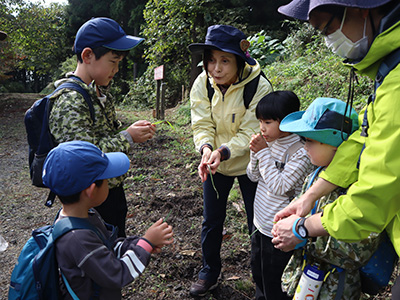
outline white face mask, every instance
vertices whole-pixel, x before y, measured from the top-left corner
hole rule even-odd
[[[328,48],[329,48],[336,54],[345,58],[354,59],[360,59],[364,57],[368,51],[368,38],[366,35],[366,26],[367,18],[365,18],[363,37],[359,40],[353,43],[342,31],[343,24],[345,19],[346,15],[347,8],[345,8],[343,17],[340,28],[331,34],[325,37],[325,42]]]

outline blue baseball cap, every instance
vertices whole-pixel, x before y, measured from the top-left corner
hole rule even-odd
[[[309,20],[309,15],[312,10],[320,6],[327,5],[334,5],[346,7],[351,7],[365,9],[369,9],[378,7],[383,5],[393,0],[292,0],[289,4],[279,7],[278,10],[280,13],[290,17],[306,21]]]
[[[130,160],[124,153],[120,152],[103,153],[101,150],[91,143],[83,141],[72,141],[60,144],[51,150],[47,156],[44,164],[42,176],[44,185],[50,188],[55,194],[63,196],[69,196],[78,193],[87,188],[93,183],[98,180],[112,178],[120,176],[127,172],[130,166]]]
[[[247,50],[249,49],[250,43],[247,39],[246,35],[241,31],[233,26],[225,25],[213,25],[208,28],[205,40],[205,43],[196,43],[188,45],[190,52],[201,52],[207,49],[219,50],[222,51],[235,54],[242,58],[250,65],[256,65],[256,61],[251,57]]]
[[[304,137],[337,147],[343,142],[341,131],[343,131],[343,138],[346,139],[359,127],[357,112],[349,106],[346,111],[346,103],[340,100],[332,98],[316,98],[305,111],[300,111],[289,114],[281,121],[279,128],[281,131],[294,133]]]
[[[102,46],[109,49],[119,51],[127,51],[137,46],[144,40],[143,38],[127,35],[117,22],[111,19],[103,17],[96,18],[93,18],[82,25],[76,35],[74,46],[74,53],[80,53],[87,47],[94,49]]]

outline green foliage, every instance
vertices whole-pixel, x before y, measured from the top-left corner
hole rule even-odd
[[[77,66],[77,61],[76,56],[73,56],[66,59],[66,60],[61,63],[58,69],[54,71],[53,76],[53,81],[57,80],[64,76],[66,73],[71,72],[75,70]]]
[[[130,90],[125,96],[121,105],[126,107],[130,107],[132,109],[147,109],[151,107],[154,107],[155,103],[156,95],[156,90],[155,86],[156,84],[154,80],[154,72],[152,69],[148,68],[142,76],[135,81],[129,82]]]
[[[219,24],[225,24],[235,26],[245,31],[248,21],[246,18],[249,13],[249,1],[225,0],[220,1],[210,0],[149,0],[143,13],[146,24],[142,32],[145,39],[146,46],[145,53],[146,59],[149,63],[149,68],[153,69],[158,66],[164,65],[166,69],[166,77],[163,81],[167,83],[167,90],[166,97],[168,106],[175,106],[178,101],[181,97],[180,93],[182,85],[189,87],[190,57],[191,53],[188,50],[188,45],[192,43],[204,41],[207,29],[210,25]]]
[[[282,43],[277,39],[275,39],[265,34],[267,33],[263,30],[248,38],[251,44],[249,49],[249,53],[251,57],[257,60],[262,67],[273,62],[280,56],[286,54],[286,49]]]
[[[264,72],[272,83],[275,90],[291,90],[298,95],[304,110],[316,97],[332,97],[347,101],[349,82],[349,69],[343,66],[342,61],[343,59],[332,53],[325,45],[322,37],[316,34],[312,28],[307,24],[302,24],[298,27],[293,29],[293,31],[283,43],[287,49],[286,55],[279,60],[265,67]],[[359,110],[364,104],[372,90],[372,84],[370,79],[365,77],[360,77],[355,87],[354,100],[353,106]]]
[[[55,4],[45,7],[40,4],[29,3],[24,1],[10,0],[0,0],[0,28],[8,34],[7,42],[13,53],[11,57],[13,61],[13,71],[21,77],[19,80],[24,84],[33,79],[35,82],[35,90],[48,79],[47,75],[57,68],[59,62],[64,59],[68,50],[66,46],[65,25],[65,12],[63,6]]]

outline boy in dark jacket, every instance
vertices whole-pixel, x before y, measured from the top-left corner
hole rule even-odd
[[[68,232],[56,241],[56,255],[58,264],[64,279],[61,287],[62,299],[71,299],[73,293],[80,299],[90,299],[94,293],[99,293],[99,299],[121,299],[121,288],[130,283],[142,273],[149,262],[151,253],[159,253],[162,247],[173,242],[173,237],[172,227],[160,219],[149,228],[143,237],[132,236],[113,240],[114,227],[105,223],[93,207],[97,206],[104,202],[108,195],[108,185],[107,179],[123,175],[129,168],[130,162],[127,156],[121,152],[105,153],[91,143],[80,141],[73,141],[60,144],[49,153],[46,159],[43,170],[43,183],[57,194],[63,204],[58,219],[68,217],[85,218],[96,228],[97,232],[90,229],[79,229]],[[111,241],[112,245],[108,249],[103,240]],[[67,290],[66,286],[69,286],[72,292]]]

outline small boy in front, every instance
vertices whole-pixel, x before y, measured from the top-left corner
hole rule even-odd
[[[379,241],[378,234],[372,234],[365,240],[355,243],[347,243],[339,241],[329,236],[312,239],[307,239],[307,233],[300,228],[304,218],[299,218],[294,228],[295,235],[303,241],[298,245],[282,276],[282,287],[292,298],[295,293],[305,264],[316,265],[328,275],[322,285],[318,299],[330,300],[339,299],[350,300],[359,299],[361,295],[361,284],[359,270],[368,260],[375,251]],[[306,110],[293,113],[284,118],[279,126],[280,130],[298,134],[305,140],[305,149],[313,164],[320,167],[308,176],[304,182],[302,194],[318,179],[318,174],[330,164],[340,144],[358,128],[358,115],[352,107],[346,107],[346,103],[340,100],[331,98],[316,98]],[[338,187],[329,194],[320,198],[313,209],[311,214],[323,211],[324,206],[336,200],[341,194],[346,193],[346,189]]]
[[[304,179],[311,170],[311,164],[299,136],[291,133],[280,131],[279,126],[280,122],[289,114],[299,110],[300,102],[296,94],[290,91],[274,91],[263,97],[256,106],[256,115],[260,125],[260,134],[254,134],[250,142],[250,161],[247,167],[247,174],[250,180],[258,183],[254,203],[253,233],[251,237],[251,266],[253,278],[256,284],[256,300],[272,299],[277,300],[287,300],[291,299],[281,290],[281,275],[293,252],[283,252],[275,248],[271,241],[272,237],[271,230],[273,226],[274,215],[289,204],[296,194],[300,192]]]
[[[81,26],[76,35],[73,50],[77,57],[77,66],[74,72],[67,73],[66,77],[55,82],[56,87],[63,83],[74,83],[79,85],[89,94],[94,110],[95,120],[92,119],[88,105],[80,93],[71,89],[62,89],[51,97],[51,109],[49,119],[49,129],[56,143],[60,143],[75,140],[87,141],[97,146],[104,152],[121,152],[128,154],[133,148],[135,143],[140,143],[152,138],[155,133],[155,126],[148,121],[144,120],[137,121],[124,130],[121,130],[121,122],[117,119],[113,96],[107,91],[113,78],[118,72],[120,63],[130,50],[139,45],[145,39],[126,34],[116,21],[108,18],[101,17],[90,19]],[[118,227],[118,236],[125,237],[125,223],[127,211],[127,206],[123,184],[125,176],[120,176],[110,179],[108,183],[110,188],[109,195],[102,205],[96,208],[106,222]]]
[[[162,247],[173,242],[173,234],[172,227],[160,219],[149,228],[143,237],[132,236],[115,240],[111,250],[106,247],[99,234],[107,240],[112,240],[113,231],[111,226],[105,223],[94,208],[104,202],[107,197],[109,189],[107,179],[123,175],[129,169],[130,161],[126,155],[120,152],[104,153],[98,148],[90,143],[82,141],[73,141],[60,144],[48,154],[43,169],[43,183],[57,194],[63,205],[58,219],[68,217],[85,218],[97,229],[98,233],[90,229],[83,229],[73,230],[60,237],[56,242],[56,256],[59,267],[67,282],[60,285],[61,289],[62,299],[71,299],[72,297],[66,286],[69,285],[75,295],[80,299],[91,299],[95,293],[99,295],[99,299],[121,299],[121,289],[140,275],[148,264],[152,253],[159,253]]]

